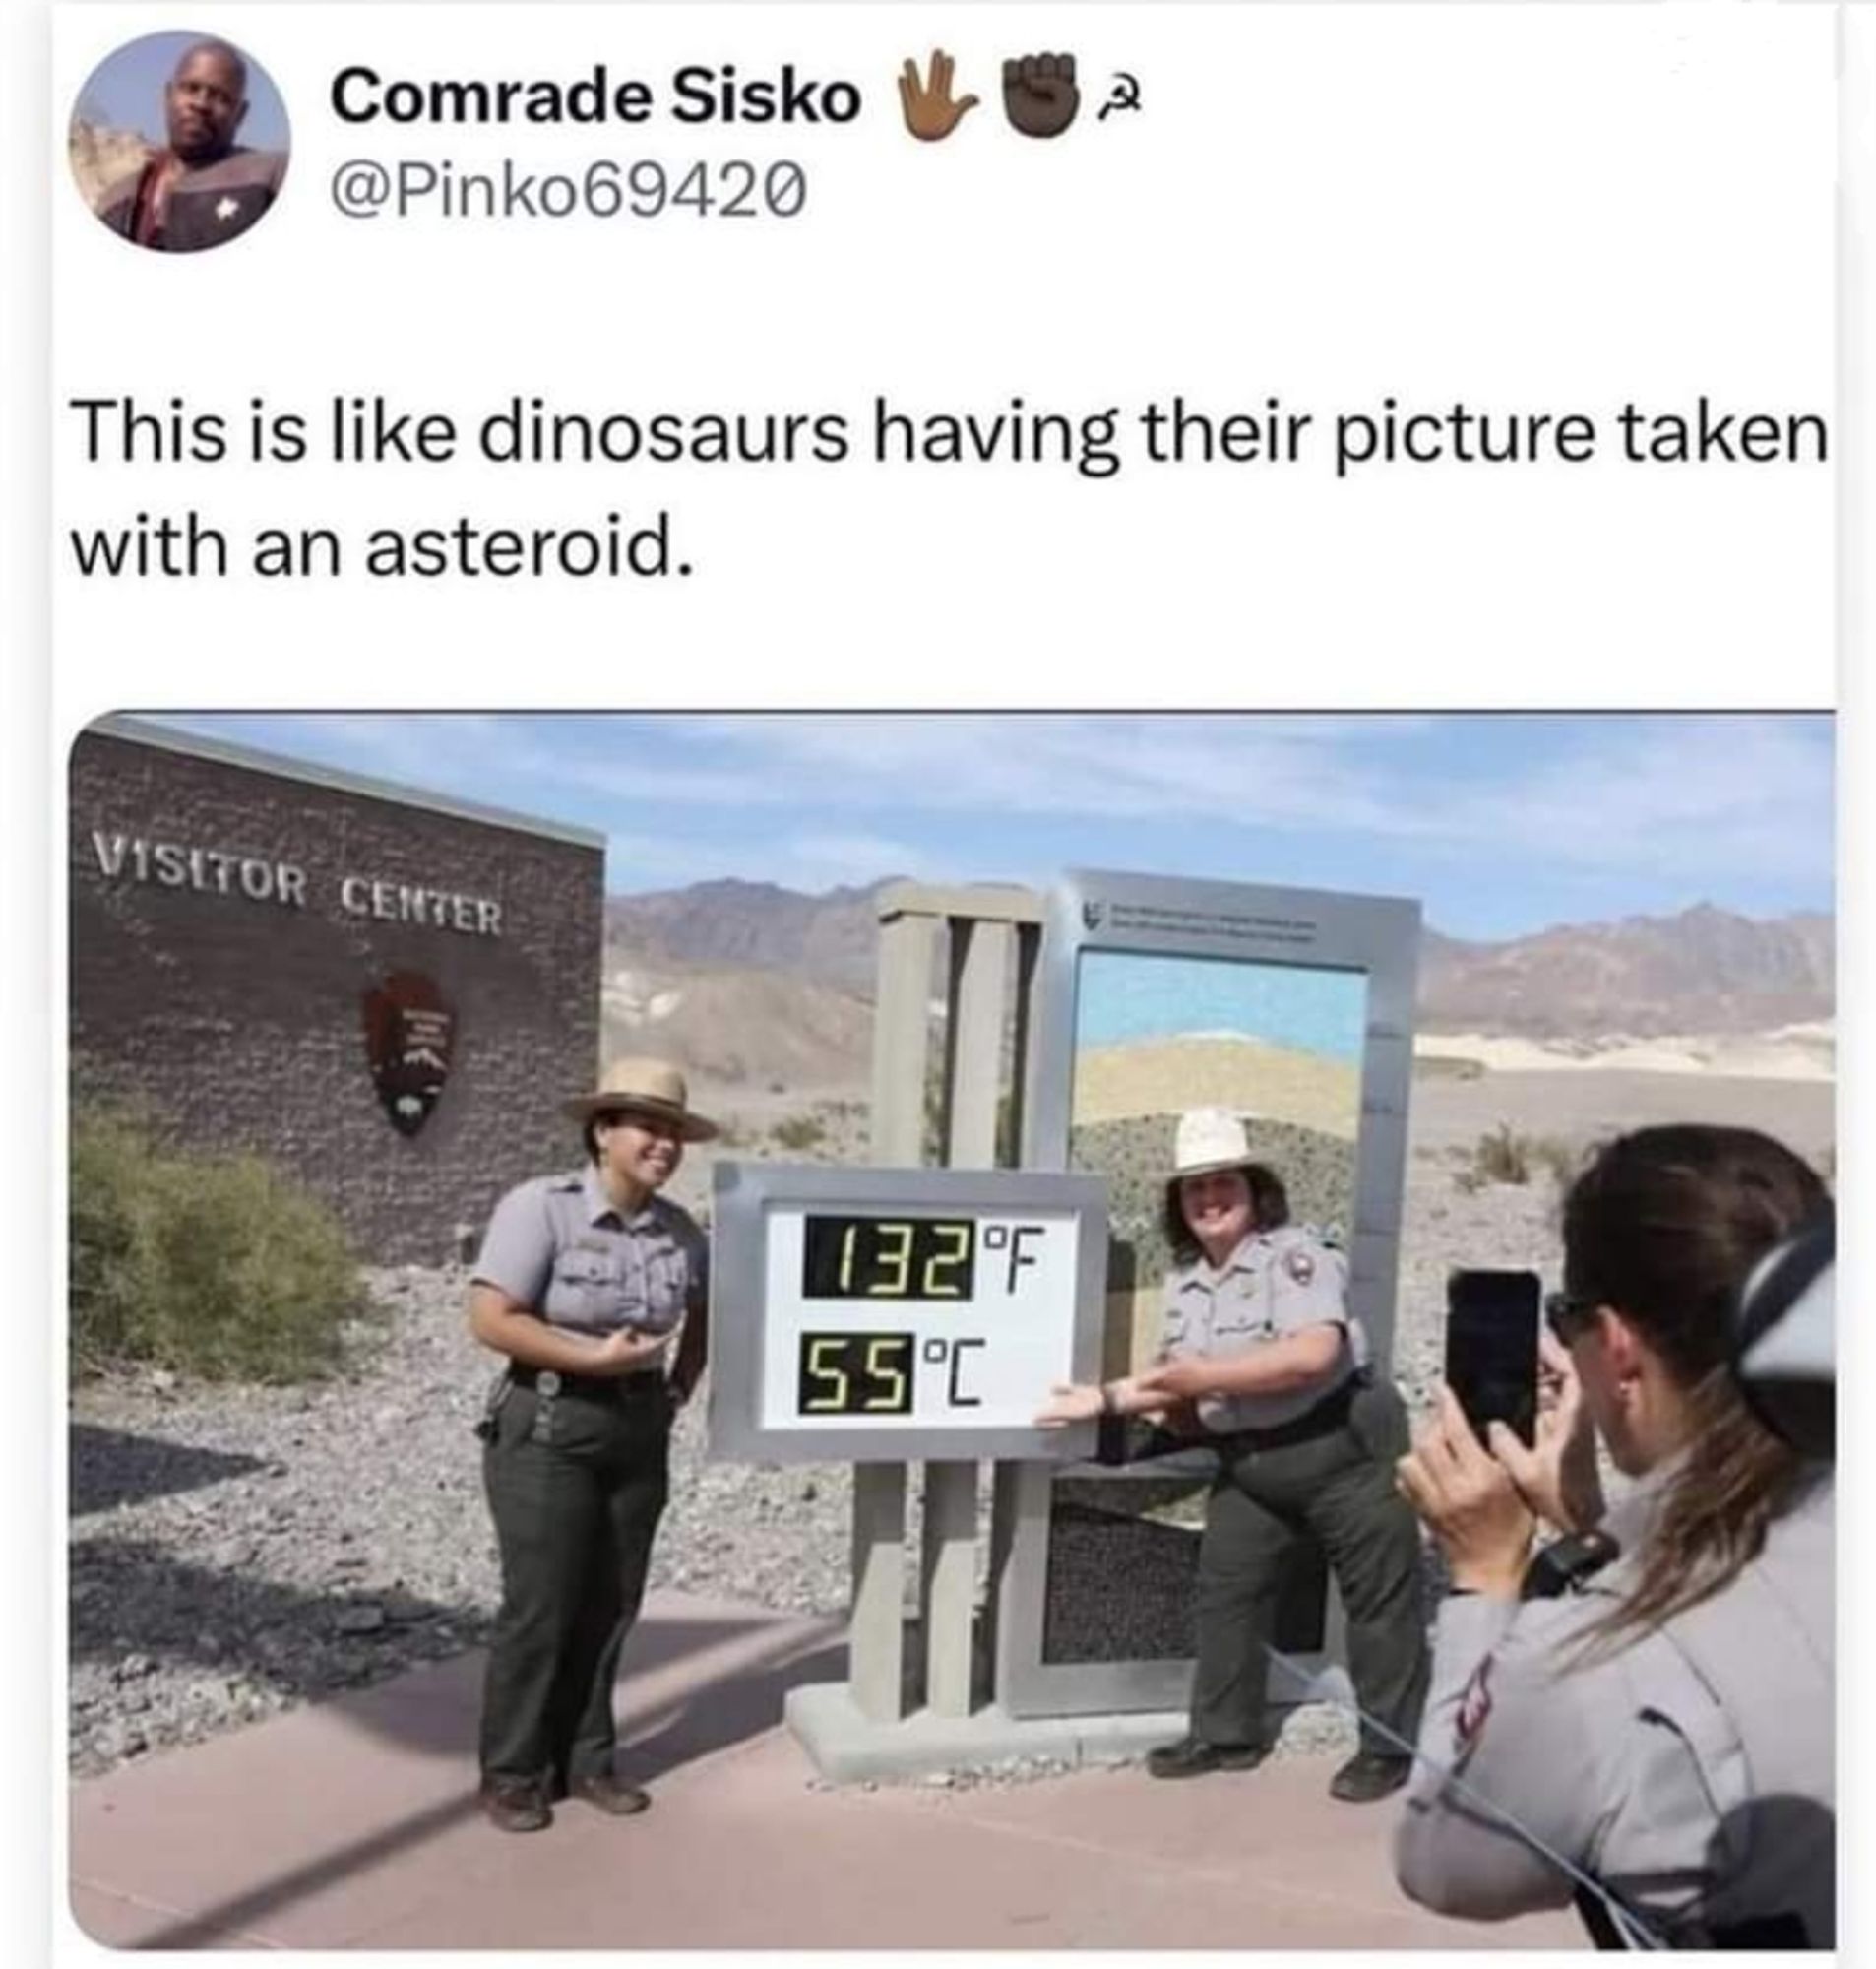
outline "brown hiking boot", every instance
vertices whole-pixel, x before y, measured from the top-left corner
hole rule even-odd
[[[547,1828],[552,1822],[552,1813],[547,1802],[544,1785],[538,1780],[521,1777],[496,1777],[483,1780],[479,1794],[479,1803],[490,1823],[501,1831],[513,1833],[532,1832]]]
[[[1159,1779],[1176,1779],[1200,1776],[1225,1770],[1242,1771],[1253,1769],[1264,1760],[1266,1752],[1262,1746],[1213,1744],[1191,1734],[1172,1744],[1155,1748],[1149,1752],[1146,1765],[1150,1776]]]
[[[1331,1782],[1330,1795],[1339,1801],[1356,1803],[1374,1802],[1391,1794],[1407,1784],[1411,1774],[1413,1759],[1407,1755],[1364,1751],[1353,1756],[1337,1771]]]
[[[625,1782],[610,1772],[572,1778],[567,1787],[568,1796],[582,1800],[612,1815],[633,1815],[648,1809],[652,1801],[647,1792]]]

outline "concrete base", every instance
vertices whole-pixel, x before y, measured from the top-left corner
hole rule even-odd
[[[799,1684],[785,1693],[783,1719],[822,1776],[838,1783],[907,1777],[982,1766],[1013,1758],[1046,1758],[1070,1765],[1122,1762],[1186,1733],[1185,1710],[1018,1719],[991,1704],[966,1717],[944,1717],[922,1709],[898,1722],[873,1722],[858,1710],[845,1683]]]

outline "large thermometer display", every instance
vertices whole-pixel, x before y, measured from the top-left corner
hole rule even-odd
[[[1098,1375],[1106,1240],[1105,1182],[1088,1175],[1002,1171],[882,1170],[722,1163],[714,1171],[710,1434],[713,1452],[753,1461],[1075,1457],[1089,1453],[1091,1430],[1038,1431],[1032,1419],[1054,1383]]]

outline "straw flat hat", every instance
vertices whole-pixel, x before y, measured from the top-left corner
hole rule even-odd
[[[583,1123],[603,1112],[641,1113],[676,1123],[685,1142],[703,1142],[719,1135],[719,1125],[689,1108],[686,1082],[682,1073],[668,1062],[648,1058],[620,1058],[607,1064],[595,1092],[567,1102],[565,1111]]]

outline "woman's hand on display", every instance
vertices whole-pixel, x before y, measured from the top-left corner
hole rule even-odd
[[[592,1357],[593,1365],[590,1370],[599,1375],[624,1375],[660,1366],[669,1342],[669,1335],[642,1333],[628,1326],[616,1330],[599,1341]]]
[[[1512,1429],[1495,1421],[1489,1429],[1492,1453],[1507,1470],[1529,1508],[1556,1530],[1568,1534],[1588,1530],[1601,1520],[1604,1506],[1596,1458],[1595,1435],[1584,1401],[1580,1380],[1568,1351],[1547,1333],[1541,1339],[1537,1417],[1534,1445],[1527,1447]]]
[[[1450,1389],[1441,1387],[1436,1415],[1419,1432],[1412,1450],[1397,1464],[1397,1487],[1435,1536],[1445,1556],[1453,1586],[1493,1597],[1517,1599],[1534,1528],[1532,1514],[1505,1467],[1479,1441]]]
[[[1059,1383],[1052,1386],[1049,1400],[1034,1417],[1034,1426],[1044,1429],[1064,1428],[1077,1423],[1097,1419],[1104,1411],[1103,1389],[1098,1385]]]
[[[1157,1363],[1147,1367],[1132,1379],[1132,1385],[1141,1397],[1153,1399],[1155,1406],[1169,1410],[1177,1405],[1190,1403],[1206,1391],[1202,1366],[1196,1360],[1182,1358]]]

